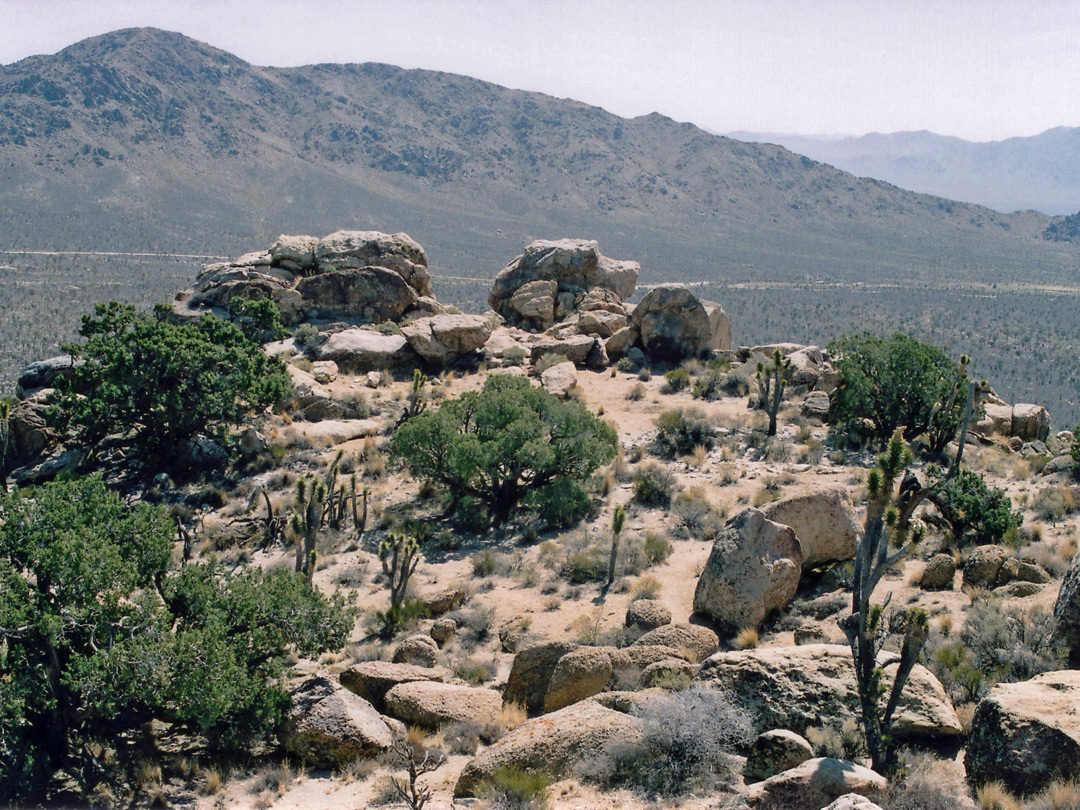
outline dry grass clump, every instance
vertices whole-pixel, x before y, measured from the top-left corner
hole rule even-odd
[[[979,810],[1023,810],[1020,802],[1011,794],[1003,783],[999,781],[994,781],[979,786],[976,791],[976,800]]]
[[[643,599],[654,599],[659,595],[662,590],[662,584],[658,578],[650,574],[646,574],[638,578],[631,587],[630,591],[632,601]]]
[[[1024,810],[1080,810],[1080,786],[1074,781],[1055,781],[1039,794],[1025,803]]]
[[[759,641],[759,634],[757,628],[747,627],[739,631],[732,643],[733,647],[737,650],[743,650],[757,648]]]
[[[962,767],[952,760],[939,760],[928,754],[901,752],[901,759],[906,769],[906,776],[903,780],[894,782],[890,785],[883,807],[887,810],[974,810],[974,804],[970,798]]]

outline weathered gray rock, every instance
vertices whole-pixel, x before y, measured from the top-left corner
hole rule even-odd
[[[581,302],[582,296],[597,287],[611,290],[622,302],[633,294],[641,267],[635,262],[616,261],[602,255],[595,241],[565,239],[555,241],[537,240],[528,245],[521,256],[517,257],[496,276],[488,300],[492,309],[514,322],[523,316],[518,308],[507,306],[511,299],[523,286],[540,281],[555,282],[556,290],[550,293],[552,304],[551,323],[556,316],[556,301],[560,293],[573,293],[576,301]],[[532,319],[536,324],[542,319]]]
[[[291,705],[288,711],[281,738],[284,749],[307,763],[322,767],[336,766],[360,757],[373,756],[389,748],[393,741],[391,729],[371,704],[362,698],[322,677],[315,677],[304,682],[291,693]]]
[[[363,328],[350,328],[331,335],[315,352],[321,360],[334,360],[344,373],[358,374],[385,368],[405,367],[417,364],[418,358],[402,335],[384,334]]]
[[[794,530],[788,526],[769,521],[759,509],[748,509],[738,515],[727,524],[714,541],[712,551],[697,584],[694,600],[694,612],[706,616],[716,624],[721,632],[731,636],[746,628],[757,628],[772,612],[784,609],[796,593],[802,569],[802,551]]]
[[[831,405],[829,395],[823,391],[811,391],[806,396],[800,406],[801,413],[805,416],[819,419],[824,422],[828,420],[829,412]]]
[[[708,649],[707,639],[703,639],[695,645],[701,648],[693,652],[684,647],[678,649],[660,644],[635,644],[623,649],[632,667],[643,672],[654,663],[662,662],[674,659],[690,662],[690,658],[697,658],[698,654]]]
[[[505,694],[506,702],[523,705],[529,713],[533,713],[542,709],[550,680],[558,662],[563,656],[579,646],[570,642],[558,641],[544,641],[528,646],[516,653],[508,679]]]
[[[21,371],[16,383],[16,399],[25,399],[38,389],[53,388],[58,378],[73,376],[76,369],[83,364],[83,360],[76,360],[70,355],[64,354],[34,362],[27,366]]]
[[[280,235],[270,248],[269,255],[272,264],[283,267],[294,272],[308,272],[315,269],[317,265],[316,253],[319,242],[319,238],[309,235]]]
[[[404,233],[388,234],[371,231],[337,231],[319,240],[315,255],[320,269],[325,272],[348,268],[360,268],[379,267],[394,270],[414,292],[416,296],[435,297],[427,269],[428,261],[425,251],[416,241]]]
[[[761,731],[783,727],[804,735],[808,727],[820,725],[822,717],[837,725],[860,714],[850,648],[842,645],[810,644],[799,646],[763,648],[719,653],[705,661],[695,680],[707,682],[729,691],[733,701],[753,713]],[[903,690],[895,717],[894,734],[897,740],[956,737],[963,731],[951,703],[939,681],[923,666],[916,664]],[[892,653],[882,653],[878,660],[884,668],[886,685],[890,685],[899,658]]]
[[[1022,403],[1011,406],[1003,403],[987,402],[984,406],[984,414],[975,427],[981,433],[996,433],[1002,436],[1019,438],[1022,442],[1036,440],[1044,441],[1049,435],[1051,427],[1051,418],[1049,412],[1042,406]]]
[[[399,684],[420,681],[433,681],[445,683],[453,680],[454,676],[450,670],[439,667],[430,668],[406,664],[381,661],[368,661],[355,664],[344,671],[339,677],[342,686],[366,700],[378,709],[383,709],[386,692]]]
[[[323,318],[344,318],[372,324],[399,320],[406,311],[416,303],[417,295],[401,276],[392,270],[380,267],[363,267],[337,270],[303,278],[296,285],[296,291],[303,298],[305,311]]]
[[[956,567],[954,558],[948,554],[936,554],[926,564],[920,582],[921,587],[926,590],[933,590],[952,589],[954,582]]]
[[[553,671],[544,699],[544,712],[552,712],[597,694],[608,688],[614,675],[614,670],[611,653],[607,649],[599,647],[582,647],[567,653],[559,659]]]
[[[592,335],[574,335],[561,339],[555,339],[547,338],[536,342],[530,347],[532,363],[535,363],[543,357],[552,354],[558,354],[566,357],[569,361],[578,365],[584,365],[589,364],[591,355],[598,343],[602,346],[602,342]]]
[[[668,652],[668,657],[686,658],[693,663],[701,662],[719,650],[719,640],[716,634],[709,628],[697,625],[676,623],[664,625],[648,632],[635,641],[625,652],[632,655],[633,648],[664,648],[678,652],[674,657]]]
[[[886,779],[868,768],[851,762],[829,758],[814,758],[750,787],[746,797],[751,808],[782,808],[786,810],[819,810],[844,795],[854,793],[872,799],[884,799],[888,784]]]
[[[842,485],[817,488],[778,500],[763,507],[762,511],[767,519],[790,527],[794,530],[802,551],[802,569],[807,570],[831,563],[854,559],[857,544],[863,529],[847,491]]]
[[[462,771],[454,790],[454,797],[459,798],[474,795],[477,788],[499,768],[517,767],[532,772],[543,771],[557,779],[571,775],[579,764],[599,753],[609,741],[618,740],[631,743],[641,738],[641,721],[634,717],[602,706],[594,700],[586,700],[526,722],[480,753]]]
[[[1056,625],[1055,634],[1069,649],[1071,658],[1074,662],[1080,660],[1080,551],[1073,558],[1065,575],[1054,608],[1054,614]]]
[[[392,657],[393,663],[409,664],[422,667],[434,667],[438,660],[438,646],[435,640],[429,635],[414,635],[402,641],[395,650]]]
[[[435,592],[419,595],[418,599],[429,616],[438,616],[460,607],[468,599],[468,591],[462,586],[453,586]]]
[[[743,771],[747,783],[762,781],[783,771],[793,768],[814,757],[814,752],[810,743],[800,735],[786,730],[770,730],[758,735],[747,758]]]
[[[671,623],[672,617],[671,611],[660,601],[649,599],[639,599],[631,602],[627,609],[625,620],[625,626],[629,628],[638,628],[646,632]]]
[[[407,724],[413,724],[432,729],[451,722],[473,722],[481,724],[494,722],[501,710],[503,699],[501,694],[495,690],[429,681],[414,681],[396,685],[387,692],[384,699],[386,710],[389,715]]]
[[[555,365],[543,371],[540,377],[543,388],[553,395],[562,398],[568,397],[568,393],[578,382],[577,368],[573,362],[567,361]]]
[[[455,636],[457,629],[457,622],[453,618],[447,617],[443,617],[435,620],[429,632],[431,636],[441,648],[446,644]]]
[[[730,320],[726,312],[718,303],[710,301],[701,301],[704,307],[710,323],[710,336],[709,348],[719,351],[729,351],[732,347],[732,334]]]
[[[647,689],[677,683],[684,685],[690,683],[700,666],[684,660],[673,658],[667,658],[648,665],[641,673],[640,684],[643,689]]]
[[[627,326],[627,319],[625,315],[610,312],[602,310],[581,313],[578,319],[576,328],[579,333],[587,335],[594,335],[604,338],[609,338],[617,332]]]
[[[521,615],[517,615],[507,620],[500,626],[498,634],[501,648],[505,652],[514,653],[523,648],[529,639],[529,628],[531,624],[531,618]]]
[[[616,359],[625,355],[632,347],[639,337],[637,329],[631,326],[627,326],[617,331],[609,338],[604,342],[605,350],[611,359]]]
[[[30,463],[39,458],[58,441],[59,437],[49,425],[46,416],[48,405],[48,397],[54,392],[50,387],[37,390],[25,399],[16,401],[9,415],[8,430],[9,428],[7,462],[9,467],[15,467]]]
[[[1013,790],[1026,794],[1038,792],[1055,779],[1068,781],[1080,776],[1080,671],[1047,672],[1025,682],[996,685],[979,704],[974,716],[968,741],[965,765],[969,780],[974,784],[1002,780]]]
[[[631,325],[638,330],[640,345],[647,354],[655,359],[675,361],[698,356],[710,348],[712,337],[712,325],[704,306],[686,287],[677,285],[663,285],[652,288],[634,309],[631,318]]]
[[[607,312],[611,314],[626,316],[627,308],[620,296],[612,290],[602,287],[594,287],[585,294],[577,306],[578,312],[582,314],[592,312]]]
[[[416,353],[433,365],[443,366],[482,347],[491,335],[492,327],[489,320],[479,315],[438,315],[419,319],[401,327],[402,334]]]
[[[849,793],[838,798],[822,810],[883,810],[880,806],[869,799],[856,793]]]
[[[557,282],[550,280],[536,280],[523,285],[515,291],[508,302],[502,307],[501,312],[510,322],[532,331],[542,331],[547,329],[555,322],[558,290]]]

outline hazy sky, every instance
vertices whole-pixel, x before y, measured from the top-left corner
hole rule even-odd
[[[461,73],[513,87],[579,99],[628,117],[656,111],[721,132],[744,130],[814,134],[926,129],[979,141],[1034,134],[1056,125],[1080,126],[1080,0],[497,0],[7,0],[0,0],[0,64],[33,54],[52,53],[80,39],[123,27],[154,26],[185,33],[261,65],[375,61]]]

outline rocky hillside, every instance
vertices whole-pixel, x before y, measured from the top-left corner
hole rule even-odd
[[[808,273],[863,281],[950,272],[992,281],[1020,262],[1030,278],[1055,278],[1074,263],[1072,252],[1039,238],[1050,220],[1037,214],[1011,215],[921,195],[842,173],[774,146],[737,142],[655,115],[627,120],[576,102],[507,89],[465,77],[372,64],[275,69],[255,66],[183,36],[152,29],[122,30],[4,67],[0,79],[0,218],[6,246],[92,250],[147,250],[227,254],[279,232],[315,231],[323,221],[367,229],[393,222],[427,244],[441,267],[460,270],[498,266],[526,234],[588,232],[618,250],[639,255],[652,274],[644,280],[801,279]]]
[[[0,510],[0,571],[19,594],[43,587],[34,552],[13,553],[27,538],[86,567],[64,567],[44,553],[54,592],[95,630],[58,636],[73,674],[102,661],[126,676],[135,610],[178,612],[141,636],[183,639],[188,623],[202,618],[196,640],[246,636],[256,645],[274,637],[273,602],[257,602],[263,583],[290,598],[287,626],[301,626],[328,603],[347,621],[335,644],[316,645],[317,628],[279,652],[283,667],[258,676],[282,691],[282,723],[266,714],[260,746],[227,756],[183,716],[184,705],[152,702],[194,668],[209,667],[204,692],[215,697],[250,672],[209,643],[160,647],[151,678],[118,679],[112,702],[94,702],[107,684],[89,677],[62,679],[69,707],[94,708],[69,734],[83,746],[56,750],[31,739],[50,764],[83,764],[36,774],[58,803],[210,808],[410,806],[401,794],[441,810],[478,798],[478,807],[897,810],[998,806],[1040,810],[1080,798],[1075,662],[1080,645],[1080,564],[1073,432],[1054,432],[1045,408],[1004,402],[978,385],[979,411],[946,448],[947,459],[962,454],[962,486],[946,497],[944,471],[927,463],[926,437],[903,480],[889,480],[885,498],[918,495],[919,540],[879,570],[872,602],[889,604],[878,657],[887,690],[912,665],[891,726],[905,771],[891,780],[871,770],[845,619],[852,606],[853,560],[878,510],[862,421],[839,423],[842,360],[815,346],[781,343],[733,350],[726,311],[681,285],[655,287],[633,303],[640,265],[604,256],[594,241],[532,241],[493,279],[487,315],[461,315],[432,297],[426,250],[405,234],[341,231],[325,236],[282,236],[266,249],[207,266],[162,318],[169,347],[185,347],[173,330],[208,313],[229,319],[232,300],[279,302],[293,334],[249,349],[282,359],[293,389],[276,407],[240,418],[226,443],[218,432],[188,436],[173,452],[141,452],[135,429],[58,433],[43,415],[54,386],[98,403],[92,355],[39,362],[22,373],[10,419],[7,470],[16,484],[46,484]],[[35,505],[62,471],[74,487],[92,469],[128,491],[103,520],[160,503],[165,530],[157,583],[127,598],[137,579],[75,577],[94,568],[70,530],[38,531]],[[32,667],[13,671],[39,606],[0,599],[4,644],[0,683],[35,683]],[[784,382],[773,436],[765,410],[747,407],[756,369],[772,367]],[[243,582],[237,616],[203,618],[221,582]],[[125,532],[97,536],[102,564],[121,565]],[[196,582],[188,598],[177,598],[177,583]],[[921,664],[901,657],[921,648]],[[143,381],[108,382],[110,391]]]

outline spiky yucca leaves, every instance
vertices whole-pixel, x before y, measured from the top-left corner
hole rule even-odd
[[[392,530],[379,546],[378,554],[384,575],[387,577],[391,600],[390,615],[392,616],[399,612],[405,597],[409,580],[419,564],[421,557],[419,544],[415,536]]]
[[[296,571],[302,573],[310,583],[315,569],[317,540],[324,516],[327,485],[323,482],[317,482],[312,479],[300,479],[297,483],[296,502],[291,524],[297,539]]]
[[[791,364],[790,358],[784,358],[780,349],[774,349],[772,364],[767,366],[764,362],[759,362],[757,366],[756,379],[759,389],[758,396],[758,405],[769,415],[769,425],[767,433],[770,437],[776,435],[777,425],[777,416],[787,384],[784,377]]]

